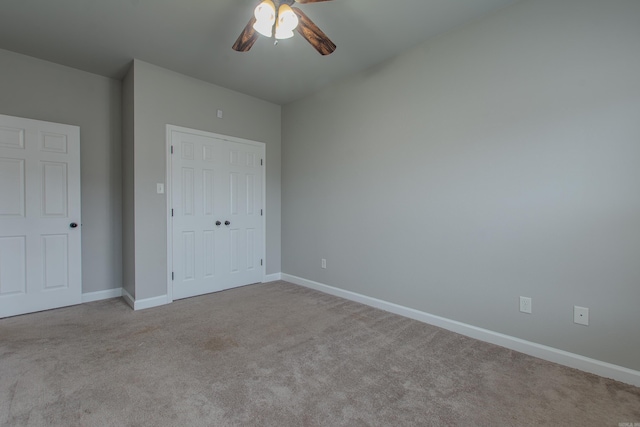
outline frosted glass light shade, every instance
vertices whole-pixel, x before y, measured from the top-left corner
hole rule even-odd
[[[285,39],[292,38],[294,35],[293,31],[283,31],[281,28],[280,30],[277,26],[276,31],[276,39],[281,39],[279,40]]]
[[[268,22],[264,21],[256,21],[256,22],[253,26],[254,29],[261,34],[267,37],[271,37],[272,36],[272,32],[273,24],[269,24]]]
[[[293,30],[297,27],[299,22],[297,15],[293,11],[290,6],[284,4],[280,6],[278,13],[278,21],[276,27],[276,39],[285,39],[293,37]]]
[[[276,12],[274,4],[271,0],[265,0],[258,5],[254,11],[254,15],[256,19],[256,23],[252,27],[261,34],[267,37],[271,37],[272,33],[273,25],[276,19]]]

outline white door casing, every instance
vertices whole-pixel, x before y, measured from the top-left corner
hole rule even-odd
[[[78,127],[15,117],[0,115],[0,318],[81,303],[80,158],[80,131]]]
[[[264,144],[189,129],[167,126],[167,134],[170,153],[169,170],[169,227],[170,256],[169,260],[171,289],[168,294],[172,300],[218,291],[263,281],[264,270]]]

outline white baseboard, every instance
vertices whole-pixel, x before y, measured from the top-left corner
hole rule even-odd
[[[82,295],[82,303],[85,303],[97,301],[113,298],[120,297],[122,296],[122,288],[116,288],[112,289],[100,291],[84,293]]]
[[[640,372],[616,365],[535,343],[445,318],[381,300],[287,274],[281,274],[281,280],[353,301],[449,330],[469,337],[497,345],[552,362],[636,386],[640,387]]]
[[[139,299],[137,300],[133,297],[124,289],[122,289],[122,295],[126,302],[130,306],[135,310],[141,310],[160,306],[165,305],[169,303],[168,296],[166,295],[144,299]]]
[[[267,283],[277,281],[282,280],[282,274],[280,273],[274,273],[276,274],[265,275],[263,278],[263,283]]]
[[[88,297],[94,297],[93,293],[83,295],[83,302],[95,301],[96,300],[122,296],[130,307],[131,307],[135,310],[139,310],[156,307],[170,303],[168,296],[164,295],[157,297],[140,300],[137,300],[123,288],[120,288],[116,290],[111,290],[114,294],[108,294],[112,296],[107,296],[107,291],[97,292],[94,299],[85,299],[85,295]],[[263,278],[263,283],[266,283],[281,280],[281,273],[274,273],[276,274],[265,275]],[[102,294],[104,292],[104,297]]]
[[[131,308],[135,310],[135,300],[128,291],[123,288],[122,289],[122,296],[125,301]]]

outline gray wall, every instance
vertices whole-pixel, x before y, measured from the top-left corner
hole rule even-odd
[[[266,143],[266,274],[281,272],[280,261],[280,198],[281,107],[273,104],[136,60],[134,64],[134,143],[133,152],[134,172],[133,176],[135,228],[135,299],[146,299],[166,294],[167,245],[166,232],[166,196],[156,194],[156,183],[166,182],[166,124],[172,124]],[[223,109],[224,118],[219,120],[216,116],[217,109]]]
[[[4,50],[0,50],[0,113],[15,116],[80,126],[81,135],[82,259],[82,277],[84,293],[122,287],[121,246],[121,167],[120,155],[121,121],[121,82]]]
[[[132,64],[122,83],[122,202],[122,253],[123,287],[135,300],[135,211],[134,188],[134,104],[134,68]]]
[[[384,64],[283,108],[283,272],[636,370],[640,370],[640,196],[640,2],[625,0],[530,0],[516,4],[415,48]],[[590,307],[591,325],[587,327],[573,324],[573,305]],[[518,313],[518,296],[533,297],[533,315]],[[320,258],[327,258],[327,270],[320,269]]]

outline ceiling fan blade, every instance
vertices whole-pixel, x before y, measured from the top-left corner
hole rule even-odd
[[[333,1],[331,0],[294,0],[298,3],[304,4],[309,3],[323,2],[328,1]]]
[[[246,52],[250,50],[257,40],[259,35],[253,27],[256,21],[256,17],[252,17],[251,19],[238,38],[234,44],[233,49],[239,52]]]
[[[293,7],[292,9],[299,19],[299,23],[296,30],[322,55],[328,55],[334,52],[337,46],[327,37],[325,33],[320,30],[299,8]]]

